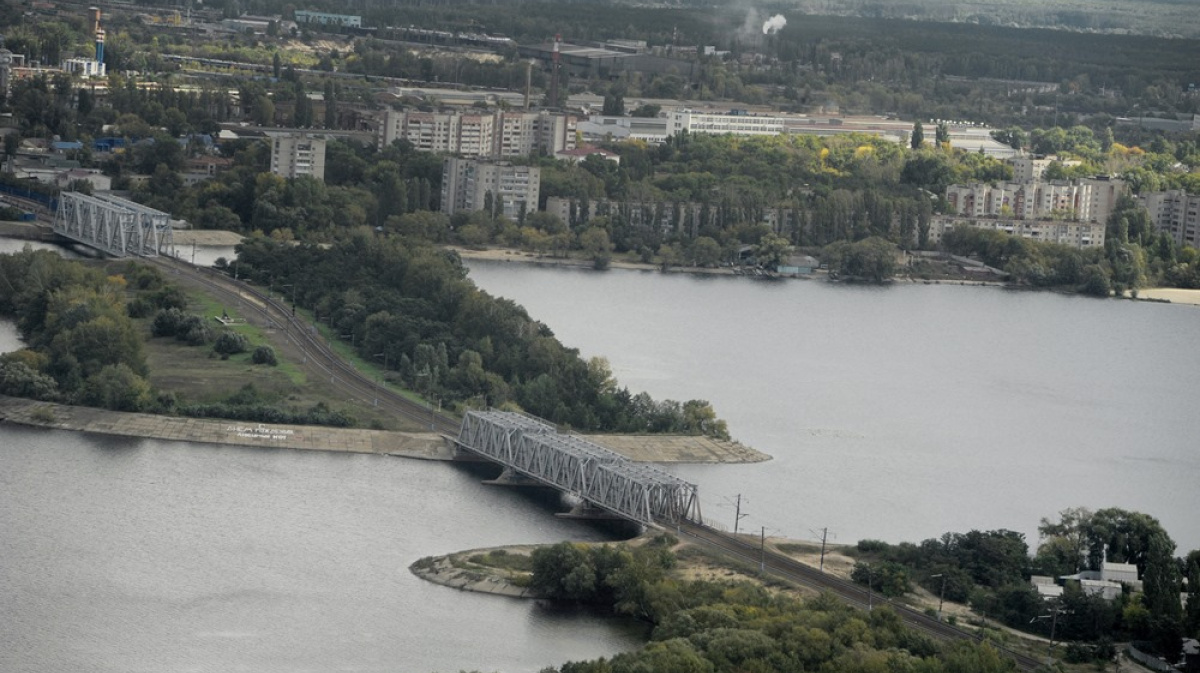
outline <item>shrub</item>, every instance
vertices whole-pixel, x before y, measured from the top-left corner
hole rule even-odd
[[[144,298],[138,297],[127,304],[126,308],[128,316],[132,318],[137,319],[148,317],[155,309],[155,305],[151,302]]]
[[[169,309],[161,309],[156,313],[151,325],[151,334],[156,337],[163,336],[172,336],[176,335],[179,325],[185,315],[178,308],[171,308]]]
[[[259,345],[253,352],[251,357],[253,364],[263,364],[275,367],[278,363],[275,351],[269,345]]]
[[[246,352],[249,347],[249,342],[243,335],[230,331],[225,331],[218,336],[213,347],[214,352],[226,356]]]
[[[57,420],[52,408],[47,406],[40,406],[31,413],[31,419],[38,423],[48,424],[53,423]]]

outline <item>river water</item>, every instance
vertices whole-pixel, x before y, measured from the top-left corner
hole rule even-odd
[[[469,261],[470,277],[486,291],[516,300],[584,356],[607,356],[621,385],[662,398],[710,400],[736,438],[775,457],[771,462],[741,466],[681,466],[670,469],[700,486],[705,520],[732,529],[737,495],[742,494],[741,530],[813,539],[825,528],[838,543],[868,538],[915,542],[948,531],[1005,528],[1024,533],[1034,547],[1038,521],[1069,507],[1120,507],[1157,516],[1184,552],[1200,547],[1200,445],[1196,435],[1200,308],[979,287],[898,284],[886,287],[831,284],[820,280],[756,281],[747,278],[533,267],[501,262]]]
[[[532,672],[570,660],[590,659],[637,647],[646,638],[643,625],[591,613],[557,609],[538,602],[476,594],[430,584],[413,576],[406,568],[420,557],[494,545],[616,539],[621,532],[554,518],[558,497],[482,485],[478,469],[380,456],[260,449],[109,437],[0,425],[0,672],[86,671],[101,673],[166,673],[200,671],[448,673],[461,670]],[[0,319],[0,353],[21,347],[13,322]],[[25,243],[0,239],[0,252],[20,250]]]
[[[742,530],[806,538],[825,526],[839,543],[867,537],[915,541],[950,530],[1007,527],[1034,536],[1038,518],[1071,506],[1120,506],[1157,515],[1184,550],[1200,547],[1200,460],[1194,429],[1200,309],[949,286],[862,287],[617,271],[602,273],[471,262],[471,276],[486,290],[516,299],[584,355],[606,355],[622,384],[662,397],[710,399],[737,438],[776,457],[759,465],[671,467],[700,486],[707,520],[733,527],[733,497],[743,494]],[[102,673],[200,671],[525,671],[636,647],[644,635],[640,626],[585,613],[559,612],[537,603],[461,592],[417,580],[406,567],[422,556],[490,545],[612,538],[614,533],[551,517],[555,504],[523,492],[479,485],[480,474],[456,466],[379,457],[135,440],[0,425],[0,623],[4,624],[0,671],[88,670]],[[11,324],[0,321],[0,351],[19,347]]]

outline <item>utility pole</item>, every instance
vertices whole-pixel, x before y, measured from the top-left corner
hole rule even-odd
[[[1046,667],[1052,666],[1053,660],[1053,650],[1055,643],[1055,638],[1057,618],[1060,612],[1064,612],[1060,603],[1056,603],[1050,615],[1041,615],[1033,618],[1029,623],[1049,618],[1051,621],[1050,642],[1047,656]]]
[[[749,515],[740,513],[740,506],[742,499],[740,492],[737,496],[736,504],[735,517],[735,526],[733,532],[735,536],[738,534],[738,529],[741,518]]]
[[[937,619],[940,623],[942,620],[942,615],[944,599],[944,594],[946,579],[945,573],[938,573],[940,574],[931,575],[929,579],[942,578],[939,596],[939,604],[937,614]]]
[[[828,532],[828,527],[821,528],[821,548],[819,570],[823,573],[823,566],[826,553],[826,547]],[[817,531],[811,531],[815,534]]]
[[[760,573],[765,572],[765,526],[762,526],[760,534]]]
[[[870,564],[868,563],[863,565],[867,568],[868,576],[868,611],[873,612],[873,571]]]

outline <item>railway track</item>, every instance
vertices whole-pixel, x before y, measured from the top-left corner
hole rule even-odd
[[[688,522],[679,526],[677,530],[683,536],[748,562],[759,564],[762,571],[820,591],[830,592],[846,603],[858,609],[869,609],[875,604],[888,604],[909,627],[940,640],[980,640],[980,636],[940,621],[908,606],[888,601],[878,594],[869,591],[850,581],[830,575],[786,556],[721,531],[699,524]],[[1021,671],[1035,671],[1043,668],[1042,662],[1036,658],[993,644],[1001,653],[1012,658]]]
[[[227,277],[211,270],[198,268],[171,257],[140,258],[172,275],[182,276],[218,297],[231,303],[240,302],[250,314],[262,320],[264,326],[284,329],[284,337],[301,350],[306,368],[329,379],[331,384],[350,396],[380,407],[418,424],[433,432],[454,436],[458,434],[460,426],[457,420],[445,414],[436,412],[432,407],[409,399],[381,385],[349,364],[324,341],[314,327],[297,319],[290,308],[245,283]]]

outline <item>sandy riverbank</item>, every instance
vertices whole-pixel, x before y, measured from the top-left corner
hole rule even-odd
[[[181,229],[172,232],[173,241],[175,245],[220,246],[235,246],[244,240],[243,236],[234,232],[221,230],[205,230]]]
[[[1196,306],[1200,306],[1200,289],[1160,288],[1147,288],[1145,289],[1139,289],[1137,298],[1142,300],[1165,301],[1175,304],[1182,304]]]

